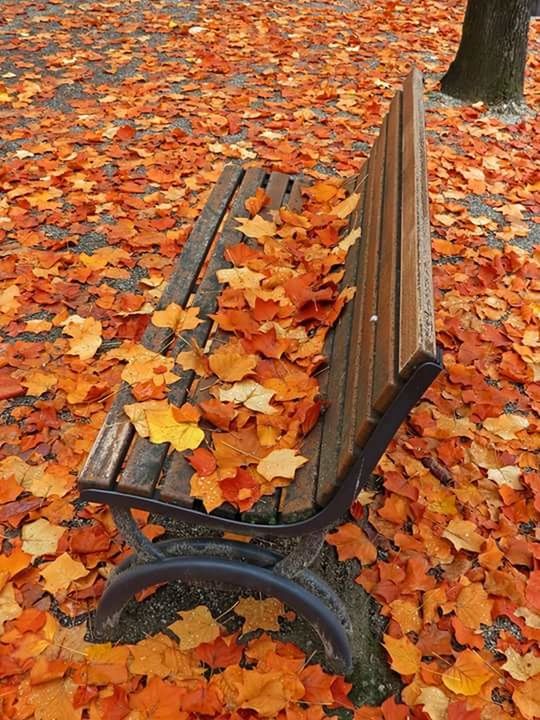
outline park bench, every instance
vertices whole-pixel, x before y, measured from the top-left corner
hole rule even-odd
[[[350,218],[349,229],[361,226],[361,237],[347,257],[344,284],[358,288],[327,341],[328,370],[321,374],[321,392],[329,407],[306,438],[301,452],[311,461],[298,470],[293,484],[261,499],[249,512],[237,513],[227,504],[209,514],[189,494],[192,469],[182,454],[137,436],[122,407],[131,401],[129,386],[121,387],[78,480],[82,499],[110,505],[119,531],[136,552],[112,575],[98,607],[95,627],[104,633],[112,626],[123,606],[136,592],[152,584],[174,580],[247,589],[279,598],[306,618],[319,634],[329,658],[348,670],[351,664],[351,621],[337,593],[308,567],[318,555],[326,532],[343,518],[403,420],[441,370],[435,339],[421,74],[414,69],[394,98],[362,172],[347,183],[349,192],[360,192],[360,202]],[[228,265],[223,249],[242,240],[235,218],[248,215],[244,203],[261,186],[270,198],[269,210],[285,205],[300,210],[304,177],[230,165],[225,168],[190,234],[160,302],[160,309],[173,302],[183,306],[191,299],[205,321],[191,332],[203,347],[213,325],[207,314],[215,311],[218,284],[215,271]],[[139,529],[130,512],[134,507],[203,527],[260,537],[299,537],[296,548],[283,557],[263,546],[215,537],[149,542]],[[172,331],[149,325],[142,340],[149,349],[159,350],[172,344]],[[181,380],[172,385],[169,400],[178,406],[185,401],[194,378],[192,372],[182,372]],[[173,344],[170,350],[174,357],[184,347]]]

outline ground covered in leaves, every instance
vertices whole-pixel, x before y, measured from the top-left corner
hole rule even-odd
[[[380,489],[361,493],[350,522],[329,539],[341,558],[361,561],[357,582],[379,602],[388,621],[384,642],[390,664],[403,680],[403,691],[377,708],[356,709],[355,718],[395,720],[409,716],[434,720],[532,718],[540,716],[540,576],[536,538],[540,496],[540,256],[538,246],[538,124],[532,112],[515,118],[491,116],[482,105],[464,107],[439,96],[436,83],[456,50],[463,3],[439,2],[227,2],[74,2],[4,2],[0,39],[0,119],[2,124],[0,222],[1,407],[0,512],[4,547],[0,563],[0,716],[18,720],[188,718],[199,716],[315,720],[350,706],[345,681],[310,663],[300,649],[264,635],[243,645],[203,606],[183,614],[171,630],[130,645],[112,646],[85,643],[83,624],[63,627],[58,618],[85,619],[102,590],[107,573],[124,556],[107,509],[77,504],[76,478],[121,379],[120,351],[142,335],[179,250],[224,164],[231,161],[290,172],[351,175],[358,171],[389,100],[414,62],[426,76],[430,185],[438,337],[447,371],[426,394],[380,464]],[[233,611],[240,623],[273,630],[283,608],[243,600]],[[529,107],[538,107],[538,21],[532,22],[526,94]],[[164,529],[139,515],[149,537],[159,536]]]

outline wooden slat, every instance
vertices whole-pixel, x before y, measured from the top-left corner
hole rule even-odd
[[[237,166],[229,165],[224,170],[215,186],[192,231],[175,266],[168,285],[158,305],[159,309],[167,306],[172,295],[178,298],[177,302],[183,304],[189,296],[192,284],[204,259],[207,249],[219,226],[231,199],[243,175],[242,169]],[[105,489],[111,486],[122,463],[133,436],[133,427],[123,411],[124,405],[133,401],[129,386],[123,383],[112,405],[79,477],[79,484],[81,488],[93,487]],[[169,330],[149,325],[140,341],[149,349],[158,350],[167,345],[171,336]]]
[[[189,334],[200,346],[204,345],[211,329],[212,322],[208,315],[215,311],[219,286],[217,281],[216,272],[223,264],[223,248],[237,241],[239,233],[235,230],[236,222],[234,218],[245,214],[244,204],[246,199],[253,194],[264,178],[264,171],[257,169],[248,169],[245,174],[234,200],[224,229],[216,243],[205,274],[195,293],[192,304],[200,308],[199,316],[205,320]],[[121,475],[117,486],[120,491],[143,495],[151,495],[156,484],[169,447],[168,443],[154,444],[140,437],[135,437],[125,467]],[[170,402],[176,405],[182,405],[185,400],[187,392],[194,379],[193,371],[183,372],[181,368],[175,368],[182,378],[170,387],[168,398]],[[170,472],[166,476],[166,491],[171,494],[166,499],[173,499],[175,481]],[[179,338],[170,352],[175,357],[185,346],[185,338]]]
[[[262,210],[261,215],[266,219],[270,219],[273,211],[277,210],[286,203],[286,196],[291,180],[290,176],[279,172],[271,173],[265,192],[270,199],[269,204]],[[267,495],[262,498],[248,511],[241,513],[240,518],[246,522],[269,523],[276,522],[277,513],[279,498],[279,490],[277,490],[271,495]],[[244,242],[249,242],[246,238]]]
[[[321,391],[328,395],[330,404],[323,418],[309,436],[302,451],[306,456],[317,455],[315,444],[320,445],[320,460],[311,467],[306,464],[304,473],[316,473],[316,504],[324,507],[335,490],[338,479],[336,469],[340,441],[343,431],[343,410],[348,392],[347,379],[348,361],[352,346],[352,333],[354,313],[357,302],[356,296],[342,314],[329,341],[333,343],[328,348],[329,368],[324,377],[321,377]],[[350,219],[348,231],[361,226],[368,168],[367,163],[350,188],[360,194],[360,200]],[[349,252],[345,266],[343,286],[357,286],[358,267],[363,241],[361,236]]]
[[[399,359],[400,375],[405,379],[419,363],[436,357],[433,305],[431,246],[429,220],[423,101],[422,75],[414,68],[405,81],[403,90],[402,201],[400,304]]]
[[[374,315],[376,304],[376,287],[379,253],[386,133],[387,124],[385,119],[379,136],[373,147],[370,157],[364,209],[361,243],[361,254],[359,259],[356,285],[357,291],[355,299],[347,373],[345,381],[346,394],[343,412],[343,427],[341,433],[341,444],[338,461],[333,467],[340,479],[352,462],[360,424],[365,431],[366,424],[372,424],[371,411],[374,325],[371,319]]]
[[[398,340],[397,333],[397,295],[399,291],[400,215],[401,109],[401,91],[393,99],[388,116],[388,124],[384,182],[384,194],[378,288],[375,331],[375,354],[373,388],[373,406],[377,412],[381,413],[387,408],[399,389],[399,379],[397,363]]]

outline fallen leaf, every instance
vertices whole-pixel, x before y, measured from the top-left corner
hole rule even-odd
[[[194,329],[204,321],[198,317],[199,308],[194,306],[184,309],[176,303],[170,303],[165,309],[154,311],[150,321],[157,327],[169,328],[178,333],[188,330]]]
[[[504,414],[497,418],[487,418],[483,424],[488,431],[506,440],[516,439],[517,433],[523,430],[529,426],[529,421],[525,417],[518,415]]]
[[[275,391],[266,388],[253,380],[245,380],[247,381],[237,382],[227,389],[223,388],[219,388],[219,400],[223,402],[231,402],[240,403],[252,410],[266,414],[274,414],[278,412],[277,408],[270,405],[270,401],[275,394]]]
[[[493,672],[485,661],[474,651],[467,649],[458,654],[456,661],[450,668],[443,673],[442,677],[442,681],[447,688],[458,695],[472,696],[478,694],[485,683],[489,681],[493,676]]]
[[[413,675],[419,670],[422,653],[419,648],[410,641],[407,636],[397,639],[385,634],[384,637],[384,645],[391,659],[391,668],[403,675]]]
[[[252,218],[246,218],[238,217],[234,219],[239,223],[236,229],[247,237],[257,239],[261,239],[265,237],[273,237],[276,232],[276,226],[274,222],[266,220],[257,214]]]
[[[55,596],[61,590],[67,592],[71,582],[87,575],[88,571],[83,564],[72,559],[68,553],[66,551],[52,562],[40,566],[40,573],[44,580],[43,588]]]
[[[272,598],[258,600],[251,597],[240,599],[233,609],[236,614],[244,618],[244,623],[242,629],[242,635],[255,630],[280,631],[279,617],[285,617],[285,610],[283,605],[279,600]]]
[[[54,525],[44,518],[39,518],[33,522],[24,525],[21,532],[22,540],[22,547],[23,551],[29,554],[34,558],[43,555],[55,554],[59,539],[65,532],[65,528]]]
[[[512,699],[519,710],[526,720],[537,720],[540,716],[540,675],[531,678],[515,689],[512,695]]]
[[[377,558],[377,550],[359,526],[353,523],[346,523],[339,527],[336,531],[327,535],[326,539],[328,543],[336,548],[339,560],[344,561],[353,558],[360,560],[364,564],[372,564]]]
[[[178,637],[180,641],[180,648],[183,652],[197,647],[202,643],[209,643],[216,639],[220,634],[220,625],[213,619],[209,610],[206,606],[200,605],[192,610],[179,613],[181,619],[169,625],[169,629],[173,631]]]
[[[83,318],[78,315],[73,315],[61,324],[64,328],[63,333],[70,336],[69,345],[69,353],[77,356],[82,360],[87,360],[93,357],[102,343],[102,327],[101,322],[89,317]]]
[[[457,550],[465,549],[474,552],[480,552],[485,540],[477,531],[476,526],[473,522],[463,520],[453,519],[447,524],[447,528],[443,531],[442,536],[450,541]]]
[[[267,480],[270,481],[277,477],[293,479],[297,469],[308,462],[308,458],[296,454],[296,450],[288,449],[280,449],[272,451],[257,464],[257,472]]]
[[[423,688],[417,700],[417,704],[421,704],[425,713],[429,716],[431,720],[447,720],[447,714],[449,702],[449,699],[441,689],[437,687],[430,686]]]
[[[500,668],[506,671],[515,679],[521,681],[525,681],[540,673],[540,657],[533,650],[521,655],[512,648],[510,647],[505,650],[506,661]]]
[[[189,449],[193,450],[197,448],[204,439],[204,431],[195,423],[178,422],[175,417],[172,406],[166,405],[165,407],[155,408],[149,408],[145,410],[146,419],[148,427],[150,441],[157,444],[164,443],[170,443],[175,450],[180,451]]]

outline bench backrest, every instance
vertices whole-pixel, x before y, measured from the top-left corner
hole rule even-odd
[[[381,418],[415,369],[423,363],[437,360],[435,340],[425,145],[421,73],[414,69],[393,99],[363,173],[356,183],[362,195],[362,205],[352,222],[361,226],[358,256],[352,260],[347,272],[354,273],[353,283],[357,289],[352,305],[342,317],[335,332],[328,384],[330,407],[325,419],[317,496],[318,504],[325,505],[337,482],[343,477],[360,449],[365,446]],[[337,437],[336,447],[331,448],[330,437]]]

